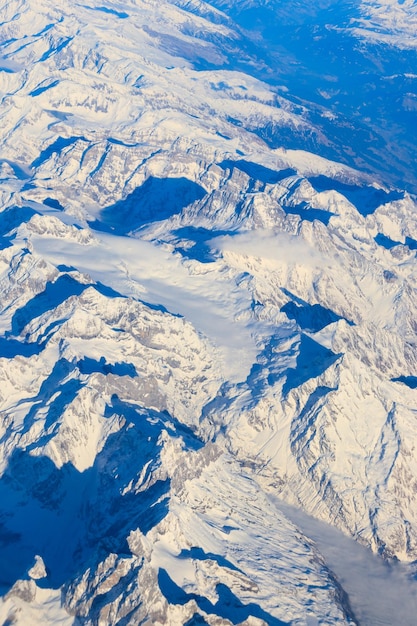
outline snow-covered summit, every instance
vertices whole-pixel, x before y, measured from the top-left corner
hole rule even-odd
[[[415,0],[362,0],[360,4],[361,18],[359,23],[358,34],[367,38],[372,39],[403,48],[416,48],[416,40],[415,36],[417,25],[417,5]]]

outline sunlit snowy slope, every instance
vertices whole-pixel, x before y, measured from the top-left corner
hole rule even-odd
[[[0,623],[5,624],[119,625],[190,625],[300,626],[370,624],[354,606],[335,570],[303,527],[287,513],[289,504],[333,526],[382,557],[404,562],[402,584],[410,584],[417,556],[417,262],[416,139],[415,47],[406,41],[417,10],[412,2],[266,2],[132,0],[76,3],[65,0],[7,0],[0,9],[0,535]],[[402,600],[402,626],[411,626],[415,609]]]

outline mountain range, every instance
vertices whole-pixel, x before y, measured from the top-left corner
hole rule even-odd
[[[79,3],[66,0],[6,0],[0,10],[0,613],[1,624],[82,626],[316,625],[412,626],[417,606],[417,406],[417,178],[416,3],[411,0],[271,1],[129,0]],[[355,550],[362,546],[376,573],[383,562],[407,596],[384,604],[391,583],[365,607],[315,535],[335,532]]]

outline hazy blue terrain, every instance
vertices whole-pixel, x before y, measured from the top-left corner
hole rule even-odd
[[[233,58],[235,65],[273,85],[286,87],[285,97],[307,107],[309,119],[322,131],[328,142],[317,136],[288,135],[285,142],[288,148],[308,149],[371,172],[387,183],[417,192],[417,79],[417,50],[403,48],[374,39],[358,38],[352,27],[360,15],[360,0],[307,2],[273,0],[265,6],[256,1],[235,3],[217,0],[211,4],[223,9],[228,5],[228,12],[242,28],[242,46],[248,57]],[[273,145],[282,145],[282,132],[275,134],[273,129],[265,129],[263,136]]]

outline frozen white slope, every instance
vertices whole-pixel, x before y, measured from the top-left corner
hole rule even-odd
[[[286,149],[289,135],[306,144],[329,142],[304,105],[297,105],[244,69],[260,60],[245,41],[225,3],[135,1],[80,4],[10,0],[2,11],[0,29],[1,138],[0,287],[0,551],[1,618],[5,623],[148,624],[182,626],[194,624],[303,625],[356,623],[348,597],[311,541],[271,504],[271,492],[338,527],[379,554],[409,562],[417,560],[417,516],[413,505],[417,482],[415,401],[416,373],[416,204],[413,196],[375,182],[370,175],[304,150]]]
[[[416,48],[416,42],[415,34],[417,26],[417,6],[414,0],[362,0],[360,4],[361,17],[358,21],[358,28],[354,30],[355,34],[370,40],[380,41],[387,44],[396,46],[400,48]]]

